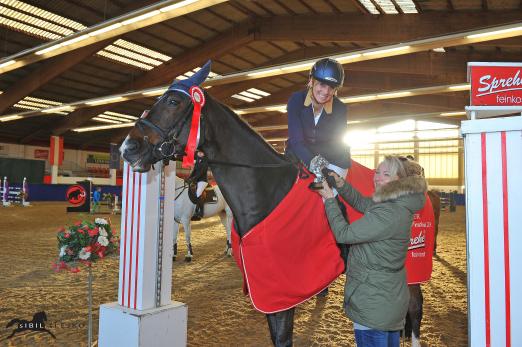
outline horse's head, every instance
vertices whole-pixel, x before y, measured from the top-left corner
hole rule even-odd
[[[143,172],[150,170],[151,165],[159,161],[183,155],[190,129],[193,107],[192,99],[189,94],[189,89],[193,86],[199,86],[207,77],[210,71],[210,61],[188,79],[174,82],[152,107],[148,113],[144,113],[131,130],[120,148],[123,159],[129,163],[134,171]]]

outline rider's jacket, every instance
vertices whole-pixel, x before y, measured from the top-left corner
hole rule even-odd
[[[326,158],[330,163],[345,169],[350,166],[350,156],[349,147],[343,143],[343,138],[347,130],[347,107],[334,95],[333,105],[331,114],[326,113],[324,108],[316,126],[314,119],[312,105],[306,106],[304,104],[307,90],[292,93],[287,106],[288,122],[288,139],[286,152],[296,156],[308,167],[312,158],[319,154]]]

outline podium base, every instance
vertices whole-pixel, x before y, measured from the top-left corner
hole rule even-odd
[[[161,346],[184,347],[187,345],[187,330],[188,308],[186,304],[180,302],[176,302],[157,308],[139,311],[120,306],[116,301],[112,303],[104,304],[100,306],[99,330],[98,345],[101,347],[134,347]]]

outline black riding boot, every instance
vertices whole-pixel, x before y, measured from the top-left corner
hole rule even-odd
[[[201,198],[198,198],[198,202],[196,204],[196,208],[193,216],[191,219],[191,220],[196,221],[198,221],[202,219],[203,218],[204,208],[204,204],[201,200]]]
[[[291,308],[291,309],[284,311],[279,312],[266,315],[270,331],[271,339],[275,347],[291,347],[293,344],[293,336],[294,314],[295,308]]]

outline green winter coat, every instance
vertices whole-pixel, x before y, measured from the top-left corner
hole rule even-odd
[[[328,199],[325,202],[327,216],[337,242],[351,244],[347,263],[344,305],[346,314],[353,321],[373,329],[387,331],[395,331],[403,329],[409,301],[409,294],[404,266],[410,237],[413,214],[424,206],[425,200],[426,183],[424,178],[419,176],[411,176],[390,182],[377,191],[372,198],[364,197],[346,182],[338,191],[343,199],[365,215],[348,226],[334,198]]]

